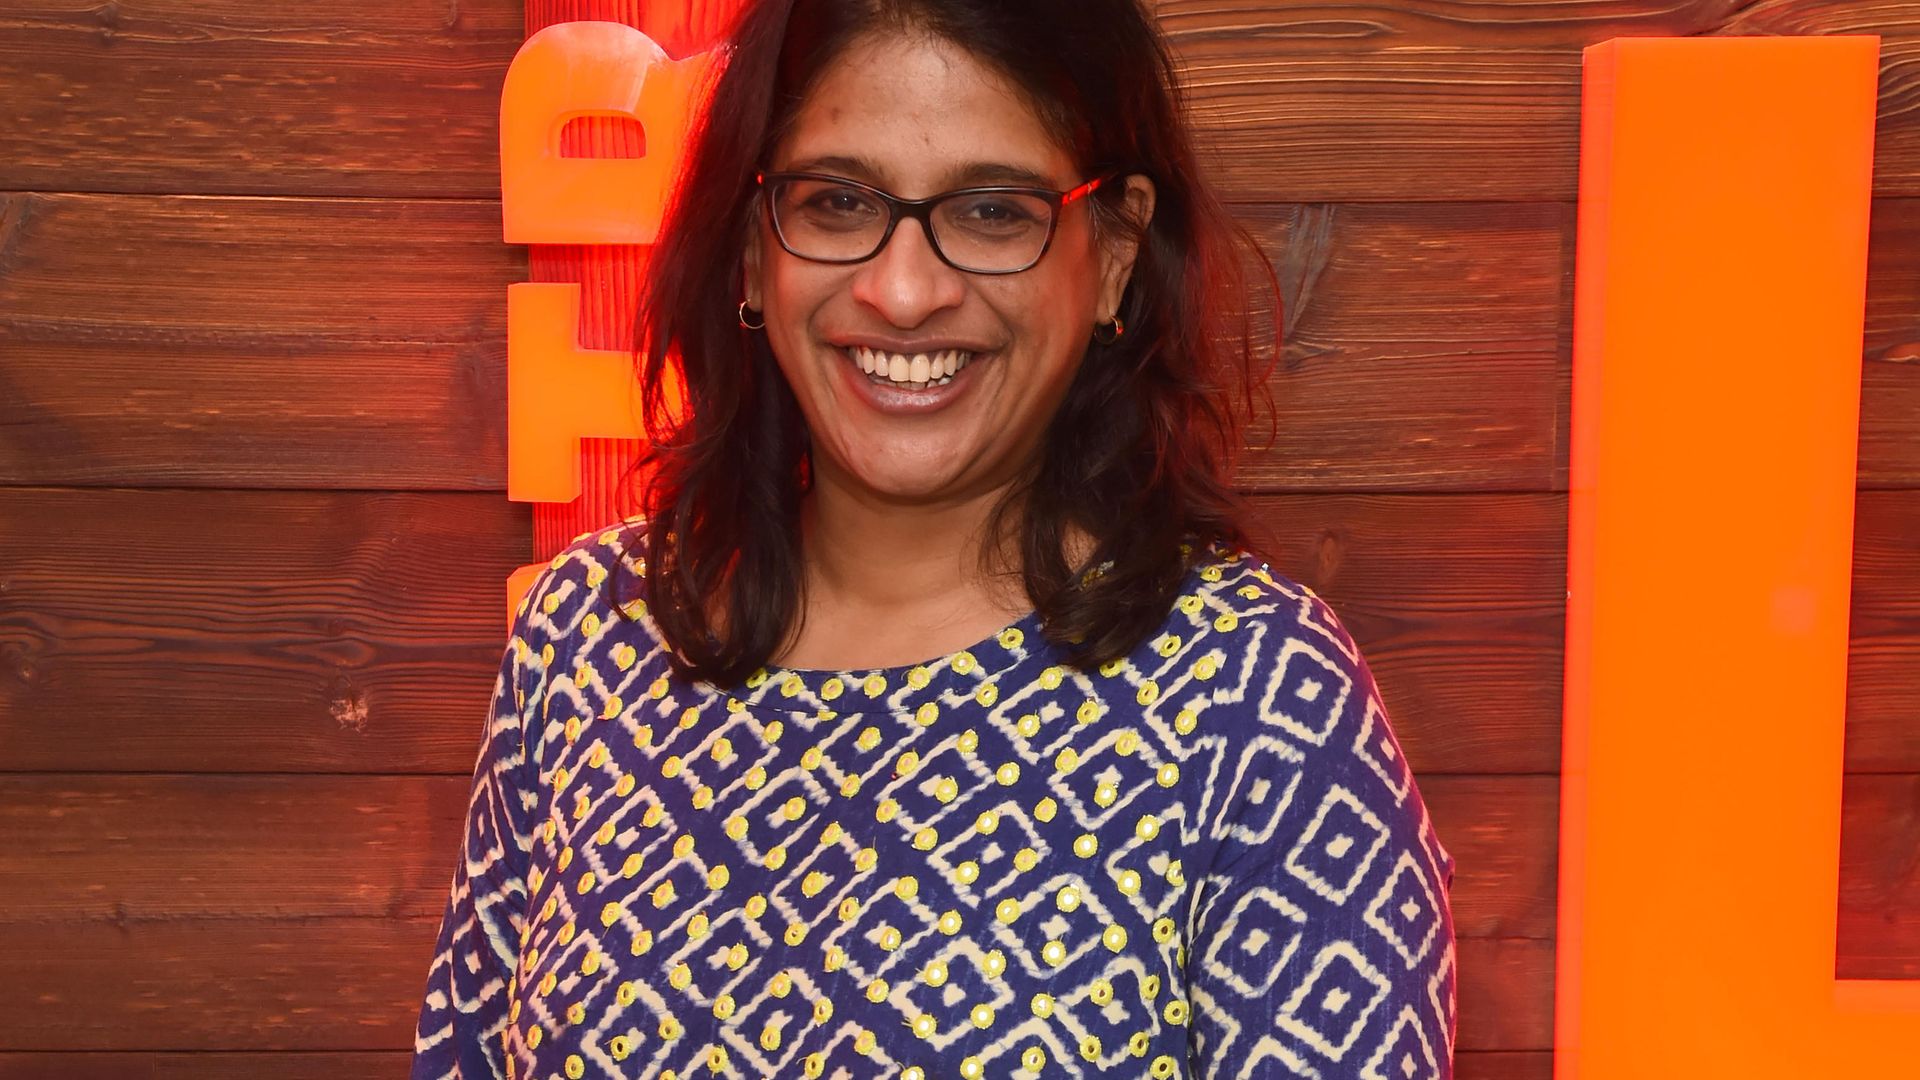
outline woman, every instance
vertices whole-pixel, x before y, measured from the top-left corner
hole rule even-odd
[[[1134,0],[768,0],[745,12],[657,252],[640,328],[656,419],[672,351],[684,369],[684,410],[658,430],[644,514],[573,542],[532,585],[503,658],[457,869],[419,1024],[413,1076],[622,1077],[1450,1077],[1454,1025],[1451,858],[1433,832],[1364,660],[1328,605],[1251,554],[1225,462],[1238,436],[1224,393],[1252,381],[1224,216],[1196,174],[1163,43]]]

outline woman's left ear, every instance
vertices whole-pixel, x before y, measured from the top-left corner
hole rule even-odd
[[[1153,215],[1155,204],[1155,186],[1147,175],[1135,173],[1125,177],[1126,187],[1122,211],[1134,227],[1129,230],[1109,230],[1102,236],[1100,297],[1096,313],[1097,321],[1104,322],[1117,315],[1120,303],[1137,257],[1139,241],[1144,234]]]

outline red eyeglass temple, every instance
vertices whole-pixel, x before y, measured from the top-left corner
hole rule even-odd
[[[1102,185],[1103,179],[1095,178],[1065,193],[1060,204],[1064,207],[1096,190]]]

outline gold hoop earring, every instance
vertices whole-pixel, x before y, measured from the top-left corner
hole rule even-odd
[[[1095,341],[1102,345],[1112,345],[1124,334],[1124,325],[1116,313],[1108,322],[1095,325],[1093,336]]]
[[[738,319],[740,327],[751,330],[761,330],[765,328],[765,321],[763,315],[759,322],[749,322],[747,316],[750,309],[746,300],[742,300],[738,309]],[[756,315],[761,314],[755,310]]]

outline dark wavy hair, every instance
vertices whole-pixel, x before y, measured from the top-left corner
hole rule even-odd
[[[736,26],[702,123],[694,131],[642,290],[635,336],[651,447],[634,467],[648,478],[639,500],[647,527],[633,549],[643,560],[647,604],[681,675],[729,686],[769,661],[804,612],[799,507],[810,482],[810,432],[763,334],[742,330],[737,318],[742,258],[760,210],[754,178],[821,74],[862,34],[896,29],[947,39],[1010,79],[1085,174],[1142,173],[1157,187],[1155,211],[1141,241],[1119,312],[1127,330],[1114,345],[1092,345],[1044,437],[1040,457],[990,515],[986,537],[1017,542],[1024,587],[1050,638],[1081,668],[1129,652],[1164,619],[1193,560],[1213,541],[1255,551],[1247,506],[1228,479],[1246,418],[1278,354],[1280,299],[1271,267],[1198,173],[1172,59],[1154,21],[1134,0],[751,0]],[[1274,347],[1268,365],[1257,367],[1246,283],[1253,264],[1273,291]],[[1092,199],[1096,230],[1133,228],[1122,208],[1125,185],[1114,182]],[[1073,525],[1096,541],[1086,563],[1070,566],[1064,545]],[[1007,570],[991,565],[1002,544],[982,544],[983,572]],[[676,406],[667,387],[676,367],[684,397]],[[710,599],[724,615],[709,619]]]

